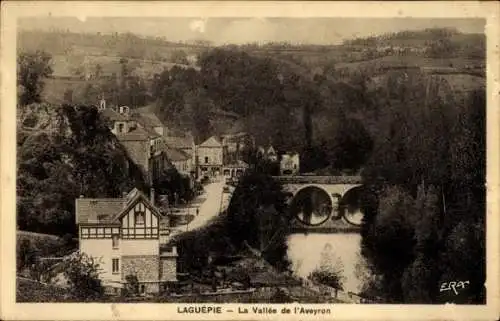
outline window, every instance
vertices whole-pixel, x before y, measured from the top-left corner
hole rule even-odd
[[[205,157],[205,164],[209,164],[208,163],[209,158],[207,157]]]
[[[115,274],[119,273],[119,259],[117,258],[113,258],[112,261],[112,273]]]
[[[145,285],[143,284],[141,285],[140,286],[140,293],[143,294],[145,293]]]
[[[139,211],[135,213],[135,220],[137,225],[143,225],[144,223],[144,218],[145,214],[144,211]]]
[[[118,133],[123,133],[124,131],[124,125],[123,123],[119,123],[118,126]]]
[[[113,249],[117,249],[119,245],[119,235],[115,235],[117,234],[113,235],[112,236],[112,247]]]

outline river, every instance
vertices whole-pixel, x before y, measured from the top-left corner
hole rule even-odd
[[[320,265],[321,258],[325,256],[321,254],[328,251],[336,257],[340,261],[343,268],[344,284],[344,290],[359,293],[361,289],[362,282],[357,275],[356,270],[359,263],[362,267],[360,252],[360,247],[361,237],[359,233],[339,233],[335,234],[315,233],[297,233],[289,235],[287,242],[288,246],[288,257],[292,263],[292,269],[296,275],[306,278],[314,269]]]

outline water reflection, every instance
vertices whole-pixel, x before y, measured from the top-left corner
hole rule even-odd
[[[310,186],[299,191],[290,204],[290,209],[293,215],[302,223],[311,226],[323,224],[332,215],[332,201],[328,194],[323,190],[317,187]]]
[[[302,277],[307,278],[312,271],[320,266],[325,257],[324,253],[326,252],[338,259],[343,267],[344,285],[345,291],[351,291],[356,293],[361,290],[362,282],[359,278],[357,268],[363,265],[360,254],[361,236],[357,233],[328,234],[314,233],[305,234],[301,233],[291,234],[288,238],[288,257],[292,263],[292,268],[295,274]]]
[[[362,224],[362,220],[364,215],[361,211],[360,209],[355,209],[353,210],[345,210],[344,215],[345,221],[353,225],[359,226]]]

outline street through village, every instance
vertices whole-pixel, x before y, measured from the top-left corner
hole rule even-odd
[[[225,183],[221,180],[211,182],[204,186],[204,192],[190,203],[198,209],[198,214],[188,224],[177,227],[177,233],[180,233],[194,230],[204,226],[212,219],[225,210],[229,204],[231,193],[224,193],[224,189]]]

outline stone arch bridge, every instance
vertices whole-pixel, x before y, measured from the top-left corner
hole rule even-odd
[[[288,204],[293,218],[292,223],[292,231],[304,231],[328,233],[358,233],[363,216],[361,200],[361,195],[363,187],[361,176],[274,176],[283,186],[284,190],[288,192]]]

